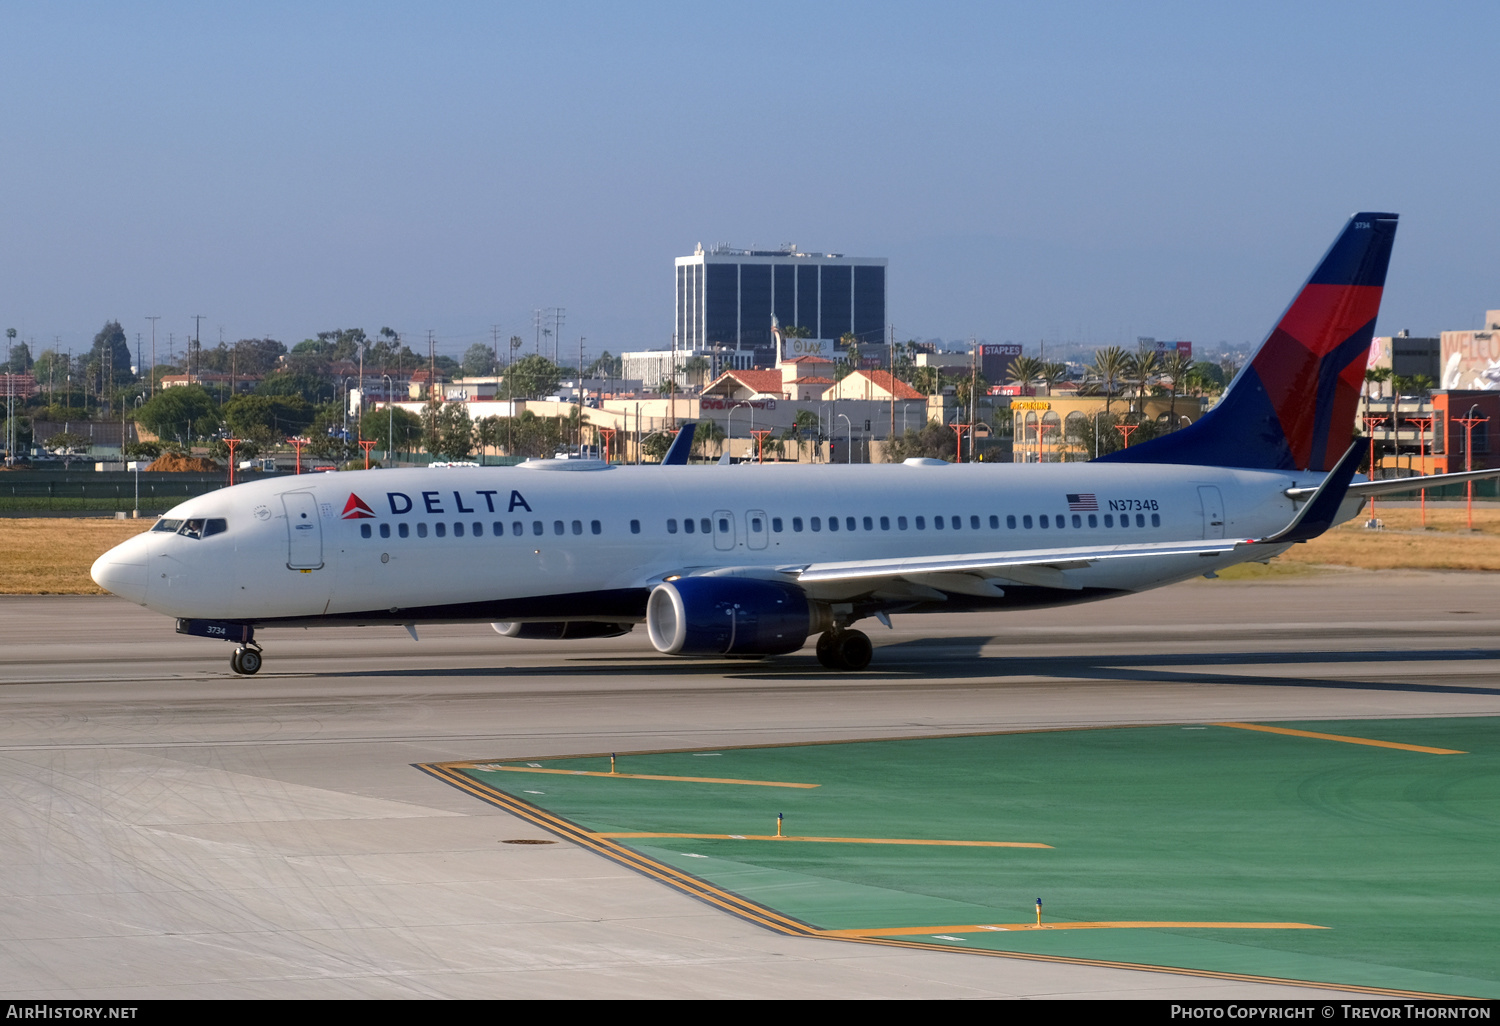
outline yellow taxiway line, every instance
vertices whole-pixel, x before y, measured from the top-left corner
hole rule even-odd
[[[592,835],[601,838],[613,839],[650,838],[679,839],[727,839],[740,840],[866,844],[992,847],[1050,849],[1054,846],[1036,842],[1021,842],[962,840],[837,837],[774,835],[745,835],[698,833],[634,832],[607,832]]]
[[[1441,755],[1446,754],[1469,754],[1463,751],[1339,735],[1264,725],[1236,722],[1224,722],[1212,724],[1217,726],[1339,742]]]
[[[1037,930],[1120,929],[1165,929],[1169,928],[1228,929],[1327,929],[1327,927],[1298,923],[1272,922],[1120,921],[1116,922],[1062,922],[1046,923],[1039,927],[1034,923],[1000,924],[872,929],[828,930],[818,931],[820,935],[839,938],[886,937]]]
[[[450,763],[445,765],[456,768],[495,772],[500,771],[539,774],[547,774],[624,779],[667,781],[759,786],[807,789],[819,787],[819,784],[702,777],[614,773],[606,771],[589,771],[549,768]]]

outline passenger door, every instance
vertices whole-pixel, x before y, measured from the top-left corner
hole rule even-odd
[[[287,567],[296,570],[307,570],[320,569],[324,564],[322,550],[323,545],[318,505],[313,494],[309,492],[291,492],[283,494],[282,499],[287,518],[289,547]]]
[[[1202,506],[1203,522],[1203,538],[1208,539],[1225,537],[1225,519],[1223,502],[1219,489],[1213,486],[1198,486]]]
[[[713,513],[714,540],[715,548],[719,550],[732,550],[735,546],[736,535],[735,528],[735,516],[731,511],[720,510]]]

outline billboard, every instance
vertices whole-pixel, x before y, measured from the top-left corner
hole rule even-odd
[[[1018,344],[982,344],[980,352],[980,373],[987,383],[994,385],[1008,383],[1010,370],[1013,361],[1022,355],[1022,346]]]
[[[1441,337],[1441,388],[1446,389],[1471,390],[1500,390],[1500,331],[1482,331],[1443,331]]]
[[[1164,357],[1173,352],[1178,352],[1190,359],[1192,355],[1192,343],[1188,341],[1177,341],[1163,340],[1147,337],[1139,337],[1138,342],[1138,349],[1145,350],[1154,350]]]

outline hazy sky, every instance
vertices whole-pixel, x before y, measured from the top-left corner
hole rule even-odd
[[[672,332],[672,258],[719,241],[889,258],[889,315],[900,337],[1124,344],[1143,334],[1213,344],[1259,341],[1350,213],[1361,208],[1402,214],[1379,332],[1477,327],[1486,308],[1500,307],[1500,110],[1493,49],[1500,36],[1500,4],[1484,3],[752,3],[66,3],[5,0],[0,15],[0,323],[45,346],[84,347],[107,318],[131,332],[185,335],[202,313],[204,342],[268,335],[290,344],[326,328],[394,326],[420,348],[430,328],[451,355],[499,330],[532,339],[532,308],[565,306],[564,351],[658,347]]]

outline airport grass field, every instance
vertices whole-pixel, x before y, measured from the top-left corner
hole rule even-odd
[[[1500,997],[1500,893],[1494,885],[1495,851],[1500,848],[1500,735],[1492,718],[1256,724],[1196,724],[633,755],[569,759],[422,767],[446,780],[736,914],[786,932],[908,945],[1171,968],[1215,975],[1266,977],[1393,992]]]
[[[1277,558],[1268,568],[1255,563],[1220,574],[1227,579],[1249,579],[1293,573],[1304,574],[1329,565],[1367,569],[1500,570],[1500,508],[1488,503],[1475,507],[1471,532],[1462,503],[1429,503],[1424,529],[1417,508],[1377,505],[1376,517],[1385,525],[1383,531],[1364,528],[1365,515]],[[101,594],[87,573],[92,563],[104,551],[148,527],[155,521],[72,518],[4,518],[0,520],[0,594]]]

